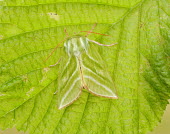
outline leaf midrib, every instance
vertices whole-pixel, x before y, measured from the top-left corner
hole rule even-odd
[[[12,6],[6,5],[2,7],[28,7],[43,6],[49,5],[62,4],[75,4],[73,3],[78,4],[85,4],[98,5],[109,6],[121,8],[126,8],[127,9],[132,7],[118,6],[107,3],[102,3],[88,2],[56,2],[54,3],[41,4],[27,5],[19,5],[13,6],[15,5]]]

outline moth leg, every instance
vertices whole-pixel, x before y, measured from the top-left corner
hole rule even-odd
[[[102,44],[93,40],[89,40],[89,41],[101,46],[112,46],[116,44],[119,44],[117,43],[116,43],[108,45]]]
[[[58,65],[62,58],[60,58],[54,65],[50,65],[50,67],[52,67]]]
[[[55,91],[54,94],[57,94],[58,92],[59,91]]]

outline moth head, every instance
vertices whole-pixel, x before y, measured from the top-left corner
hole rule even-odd
[[[87,52],[89,44],[88,38],[84,36],[79,35],[75,35],[75,36],[69,38],[65,41],[64,45],[66,53],[70,54],[68,55],[73,55],[77,56],[81,54],[83,52]]]

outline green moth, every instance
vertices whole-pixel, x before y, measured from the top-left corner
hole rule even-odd
[[[74,36],[66,38],[65,42],[64,43],[64,55],[62,59],[61,60],[59,68],[58,87],[58,108],[61,109],[69,105],[75,101],[80,95],[82,91],[82,89],[86,89],[87,90],[94,95],[113,99],[117,99],[118,98],[116,94],[115,95],[116,89],[115,91],[114,83],[109,73],[106,68],[106,66],[101,56],[94,46],[94,43],[100,45],[104,45],[102,44],[88,39],[87,36],[78,35],[74,35]],[[104,46],[108,46],[110,45],[106,45]]]

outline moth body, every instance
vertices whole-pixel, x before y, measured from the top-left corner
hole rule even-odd
[[[68,55],[73,55],[78,56],[84,51],[86,51],[87,52],[89,44],[88,38],[83,36],[75,35],[77,36],[74,36],[70,38],[68,38],[64,44],[65,50],[67,54],[68,52]]]

